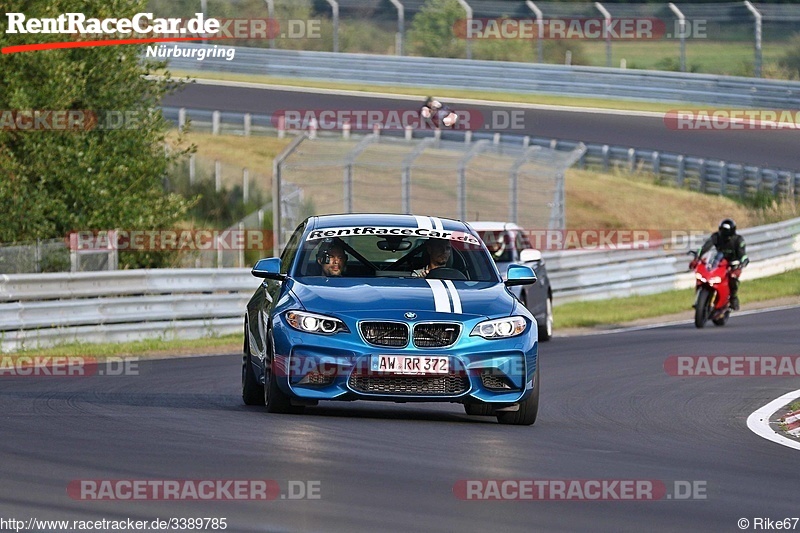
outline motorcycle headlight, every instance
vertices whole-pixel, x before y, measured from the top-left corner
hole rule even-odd
[[[720,278],[722,277],[717,276],[709,278],[708,283],[712,285],[716,284],[721,283],[722,279]]]
[[[707,280],[699,273],[695,273],[695,275],[696,279],[702,282],[704,282]]]
[[[496,339],[513,337],[522,334],[526,329],[527,325],[525,319],[519,315],[505,318],[489,320],[478,323],[473,329],[470,335],[475,335],[480,336],[485,339]]]
[[[285,314],[286,321],[295,329],[306,332],[327,335],[331,335],[342,331],[349,332],[347,326],[339,319],[323,315],[299,311],[287,311]]]

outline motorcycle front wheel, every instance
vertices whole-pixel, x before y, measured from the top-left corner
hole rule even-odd
[[[701,288],[698,293],[695,310],[695,324],[696,328],[703,328],[709,318],[712,311],[713,300],[711,291],[706,288]]]

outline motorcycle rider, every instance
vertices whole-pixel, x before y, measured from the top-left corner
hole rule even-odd
[[[420,115],[424,122],[430,122],[438,128],[444,126],[454,128],[458,119],[458,115],[448,107],[432,97],[428,97],[420,110]]]
[[[730,291],[730,302],[733,310],[739,310],[738,289],[740,275],[743,268],[750,262],[746,253],[744,238],[736,233],[736,224],[734,220],[727,218],[721,221],[717,232],[712,233],[699,250],[696,257],[690,264],[690,268],[695,269],[702,255],[706,253],[713,247],[723,254],[730,267],[728,271]]]

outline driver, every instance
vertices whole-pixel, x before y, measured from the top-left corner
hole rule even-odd
[[[750,262],[746,253],[744,238],[736,233],[736,224],[730,217],[721,221],[717,230],[707,239],[698,252],[697,259],[693,260],[689,267],[694,268],[702,255],[706,253],[713,247],[724,256],[730,266],[728,271],[730,291],[731,306],[733,310],[739,310],[738,289],[739,279],[742,269]]]
[[[342,246],[336,243],[330,244],[323,244],[317,252],[317,262],[320,266],[323,274],[327,277],[340,277],[344,275],[346,271],[348,258]]]
[[[452,251],[452,246],[449,240],[431,238],[427,240],[425,245],[429,258],[429,264],[422,268],[412,272],[412,277],[426,278],[430,271],[437,268],[446,266],[450,258]]]
[[[458,115],[448,107],[432,97],[428,97],[419,112],[425,123],[429,121],[438,128],[444,126],[454,128],[458,119]]]

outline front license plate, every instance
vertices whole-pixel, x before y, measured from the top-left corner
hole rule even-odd
[[[381,372],[397,374],[414,374],[418,375],[435,374],[445,374],[449,373],[449,358],[445,356],[416,356],[394,355],[378,355],[372,357],[371,369],[377,372]]]

